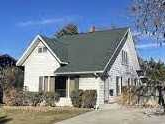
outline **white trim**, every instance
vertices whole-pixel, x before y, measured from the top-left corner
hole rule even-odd
[[[104,68],[103,72],[105,72],[106,69],[114,56],[114,55],[118,49],[125,37],[129,30],[129,28],[126,33],[125,33],[123,37],[120,41],[120,42],[116,48],[114,52],[108,62]]]
[[[48,92],[50,92],[50,76],[48,76]]]
[[[46,43],[40,35],[39,36],[39,37],[42,42],[48,49],[50,51],[60,64],[67,64],[69,63],[63,62],[57,57],[57,56]]]
[[[85,71],[83,72],[65,72],[57,73],[55,72],[56,75],[60,75],[71,74],[82,74],[95,73],[103,73],[103,71]]]
[[[37,35],[28,47],[20,58],[17,62],[16,64],[17,66],[21,66],[23,64],[21,62],[26,55],[27,55],[29,50],[31,49],[29,48],[33,48],[32,47],[35,43],[39,36],[40,35]]]
[[[70,77],[68,77],[67,82],[67,93],[68,91],[67,96],[69,99],[70,97]]]
[[[32,53],[29,53],[30,49],[31,49],[33,50],[34,48],[32,49],[32,48],[35,44],[36,43],[38,42],[35,42],[39,39],[40,39],[42,43],[46,46],[51,53],[60,64],[69,64],[65,62],[62,62],[50,48],[43,39],[40,35],[37,35],[29,46],[20,58],[16,64],[18,66],[22,66],[27,57]]]

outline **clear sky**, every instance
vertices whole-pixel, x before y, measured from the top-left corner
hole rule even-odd
[[[19,58],[23,52],[27,47],[30,43],[33,38],[38,34],[44,34],[42,35],[52,36],[59,28],[68,23],[73,23],[77,24],[80,29],[80,32],[84,32],[89,31],[90,27],[94,25],[100,28],[107,28],[112,26],[121,27],[130,26],[134,34],[139,34],[134,27],[133,19],[130,15],[128,8],[131,3],[131,0],[2,0],[0,6],[0,53],[7,53],[17,58]],[[138,48],[138,53],[145,58],[153,57],[157,59],[165,60],[165,53],[164,51],[165,47],[159,47],[153,42],[154,38],[150,39],[147,35],[143,35],[138,43],[137,42]]]

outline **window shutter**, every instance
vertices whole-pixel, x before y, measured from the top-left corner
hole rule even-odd
[[[42,92],[43,90],[43,76],[40,76],[39,79],[39,92]]]
[[[50,77],[50,87],[49,85],[50,89],[50,92],[55,92],[55,77]]]
[[[46,77],[48,76],[44,77],[44,92],[48,92],[48,77]]]

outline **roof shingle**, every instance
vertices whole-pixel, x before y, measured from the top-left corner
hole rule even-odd
[[[126,40],[124,37],[128,30],[128,28],[118,28],[120,29],[115,29],[103,31],[98,31],[90,33],[81,34],[69,36],[64,36],[56,40],[56,39],[45,38],[44,40],[46,41],[49,46],[60,59],[62,61],[70,63],[57,69],[55,73],[66,73],[77,72],[98,71],[103,71],[109,60],[111,57],[110,66],[111,66],[115,60],[119,52],[123,46]]]

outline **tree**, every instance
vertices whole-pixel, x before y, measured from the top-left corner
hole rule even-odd
[[[73,35],[78,34],[78,27],[74,24],[69,24],[65,26],[60,30],[56,33],[56,37],[59,38],[65,35]]]
[[[165,40],[165,0],[134,0],[132,5],[131,7],[131,11],[135,17],[137,29],[139,29],[143,32],[156,36],[158,40],[164,38]],[[160,43],[162,43],[161,41]]]
[[[152,58],[148,61],[141,61],[141,68],[145,71],[146,75],[148,78],[149,79],[148,82],[145,83],[147,84],[146,87],[148,87],[149,86],[153,88],[158,91],[159,96],[157,97],[159,97],[158,102],[159,105],[163,106],[164,110],[165,113],[165,104],[164,97],[165,93],[164,95],[165,87],[165,64],[159,60],[158,62],[154,61],[154,59]]]
[[[165,82],[165,75],[164,77],[165,73],[165,64],[159,60],[157,63],[152,57],[149,61],[145,61],[141,62],[141,67],[145,72],[147,77],[151,80],[161,82]]]
[[[14,67],[4,67],[6,68],[0,67],[0,102],[2,102],[2,98],[6,91],[13,88],[20,89],[24,88],[23,87],[23,70],[17,67],[13,66]]]

